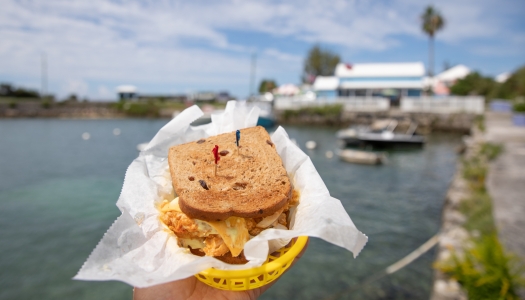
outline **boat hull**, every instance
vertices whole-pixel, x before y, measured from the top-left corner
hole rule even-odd
[[[366,152],[366,151],[351,150],[347,149],[348,150],[343,150],[338,153],[339,158],[344,161],[351,163],[362,164],[373,165],[383,164],[386,157],[383,153]]]

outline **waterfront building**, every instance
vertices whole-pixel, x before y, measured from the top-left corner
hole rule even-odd
[[[135,86],[131,85],[121,85],[117,87],[117,91],[119,100],[128,100],[137,99],[138,97],[137,89]]]
[[[317,77],[314,83],[314,89],[319,97],[333,98],[340,97],[384,97],[389,98],[392,102],[397,103],[401,97],[410,96],[416,97],[421,96],[424,88],[424,81],[425,69],[423,63],[419,62],[411,62],[407,63],[360,63],[356,64],[340,63],[336,66],[334,77]]]
[[[471,71],[468,67],[460,64],[446,70],[438,74],[433,77],[424,77],[424,84],[427,89],[431,87],[435,95],[440,96],[446,96],[450,95],[450,87],[455,84],[457,80],[465,78]]]

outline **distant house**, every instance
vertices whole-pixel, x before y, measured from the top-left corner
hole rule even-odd
[[[421,96],[424,86],[423,78],[425,73],[425,69],[423,63],[419,62],[412,62],[408,63],[365,63],[353,64],[341,63],[336,66],[334,77],[317,77],[313,86],[318,97],[385,97],[391,99],[392,102],[397,102],[403,96]]]
[[[465,78],[465,77],[472,72],[469,68],[463,65],[457,65],[438,74],[431,78],[426,76],[424,79],[424,84],[426,88],[432,88],[434,94],[438,95],[445,96],[450,94],[450,87],[455,84],[457,80]]]
[[[117,91],[119,99],[120,100],[128,100],[137,99],[138,97],[137,89],[135,86],[131,85],[121,85],[117,87]]]
[[[317,76],[314,82],[313,88],[317,95],[317,97],[328,98],[334,98],[338,96],[339,78],[334,76]]]
[[[215,101],[217,98],[217,93],[213,92],[199,92],[192,95],[191,98],[194,101],[204,102],[208,102]]]

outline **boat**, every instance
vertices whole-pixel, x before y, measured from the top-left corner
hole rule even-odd
[[[362,164],[375,165],[384,163],[386,159],[386,155],[381,152],[372,152],[356,150],[346,149],[340,151],[337,153],[340,159],[347,162],[352,163]]]
[[[254,107],[258,107],[260,109],[259,116],[257,123],[258,126],[261,126],[267,129],[270,128],[274,127],[276,124],[276,119],[274,114],[273,111],[271,103],[267,101],[250,101],[246,104],[248,108],[249,109],[250,109]]]
[[[417,124],[413,122],[410,123],[408,130],[404,133],[395,132],[398,122],[392,119],[386,119],[384,120],[378,120],[368,127],[351,127],[337,132],[336,137],[346,145],[368,145],[381,147],[403,145],[422,146],[425,142],[425,137],[416,134]]]

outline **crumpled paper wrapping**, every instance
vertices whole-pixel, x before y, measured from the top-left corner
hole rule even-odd
[[[196,105],[185,110],[161,129],[147,146],[131,164],[126,173],[122,191],[116,204],[122,213],[112,225],[74,278],[80,280],[119,280],[137,287],[146,287],[189,277],[211,267],[222,269],[242,269],[261,265],[266,259],[268,253],[286,244],[291,238],[302,236],[316,237],[349,250],[356,257],[367,242],[367,236],[358,231],[339,200],[331,197],[324,183],[307,155],[291,142],[285,130],[280,126],[271,137],[295,188],[300,191],[300,203],[292,214],[291,230],[267,229],[246,243],[244,252],[249,262],[245,265],[230,265],[210,257],[198,257],[179,247],[175,236],[169,233],[158,218],[159,214],[156,205],[164,199],[173,200],[173,190],[169,173],[167,157],[169,147],[223,133],[257,125],[259,109],[255,107],[249,110],[245,105],[230,100],[223,114],[211,115],[212,123],[194,127],[189,124],[202,116],[202,112]]]

